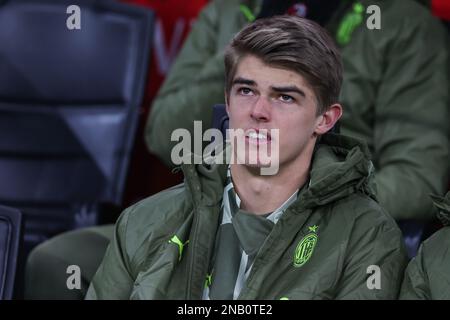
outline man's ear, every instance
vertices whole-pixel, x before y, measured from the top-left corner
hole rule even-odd
[[[343,111],[342,106],[339,104],[333,104],[333,105],[329,107],[325,113],[318,117],[318,122],[315,129],[314,133],[317,135],[321,135],[326,133],[327,132],[332,128],[342,115]]]

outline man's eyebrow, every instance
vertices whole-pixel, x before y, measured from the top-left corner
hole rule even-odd
[[[256,86],[256,82],[252,80],[239,77],[235,79],[234,79],[232,83],[232,85],[240,84],[252,86]]]
[[[286,86],[276,87],[272,86],[271,89],[276,92],[283,93],[294,92],[299,94],[304,97],[306,97],[306,96],[305,92],[296,86]]]

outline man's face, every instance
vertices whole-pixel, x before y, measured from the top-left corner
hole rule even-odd
[[[272,144],[278,144],[279,148],[278,164],[280,169],[287,165],[301,163],[305,156],[305,150],[312,152],[316,138],[314,134],[319,121],[316,115],[317,106],[315,94],[302,76],[295,72],[267,65],[255,56],[247,55],[239,63],[227,101],[227,109],[230,120],[230,129],[243,129],[246,150],[265,148],[271,150]],[[256,167],[262,167],[258,157],[258,163],[250,163],[246,152],[245,164]],[[273,129],[279,129],[279,136],[270,134]],[[266,137],[258,132],[269,132]]]

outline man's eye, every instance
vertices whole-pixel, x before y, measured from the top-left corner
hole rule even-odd
[[[296,100],[292,97],[288,95],[283,94],[281,95],[280,96],[280,100],[282,100],[284,102],[289,102],[287,103],[293,102]]]
[[[245,88],[240,88],[239,91],[241,94],[246,95],[250,95],[252,92],[253,91],[249,88],[247,88],[243,87]]]

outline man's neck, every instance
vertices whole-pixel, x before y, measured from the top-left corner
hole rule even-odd
[[[305,159],[304,164],[294,163],[279,169],[277,175],[259,175],[259,168],[251,168],[247,166],[237,164],[231,165],[231,174],[233,181],[234,187],[241,201],[241,208],[254,214],[261,215],[272,212],[281,206],[292,194],[306,183],[309,176],[309,168],[311,157],[310,155],[309,159]]]

